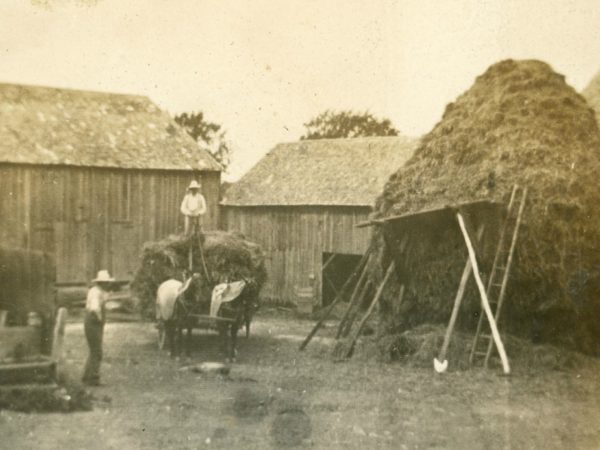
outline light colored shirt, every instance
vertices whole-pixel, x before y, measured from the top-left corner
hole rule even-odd
[[[190,193],[187,193],[184,198],[181,205],[181,211],[184,215],[191,216],[196,216],[203,215],[206,211],[206,203],[204,197],[199,193],[194,194]]]
[[[104,321],[104,312],[105,304],[108,298],[109,294],[98,286],[94,286],[89,289],[87,294],[86,305],[86,310],[96,314],[99,320]]]

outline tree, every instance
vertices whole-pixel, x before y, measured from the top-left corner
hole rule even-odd
[[[360,113],[356,113],[352,111],[335,111],[327,110],[305,124],[306,132],[300,139],[304,140],[332,138],[347,138],[373,136],[396,136],[400,133],[392,124],[389,119],[378,119],[368,112]]]
[[[209,151],[222,166],[226,169],[230,165],[231,150],[231,146],[226,137],[226,131],[222,129],[221,125],[206,121],[202,112],[183,113],[174,117],[175,122],[179,124],[199,145]]]

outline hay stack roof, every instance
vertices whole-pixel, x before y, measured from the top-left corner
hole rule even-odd
[[[597,121],[600,121],[600,72],[598,72],[592,79],[586,87],[582,92],[582,94],[586,99],[588,103],[592,108],[595,112]]]
[[[402,166],[412,155],[418,140],[405,137],[371,137],[367,138],[311,140],[280,144],[273,149],[238,182],[231,186],[223,201],[223,205],[248,206],[289,205],[316,205],[371,206],[392,172]]]
[[[0,84],[0,162],[124,168],[137,169],[192,170],[219,171],[221,167],[208,152],[198,148],[194,140],[165,113],[145,97],[139,96],[9,84]]]

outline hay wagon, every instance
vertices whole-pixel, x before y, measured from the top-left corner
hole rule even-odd
[[[219,329],[219,325],[232,326],[238,321],[234,318],[224,317],[219,313],[222,313],[221,305],[235,300],[240,297],[246,288],[251,283],[246,280],[228,283],[219,283],[209,291],[201,289],[193,304],[186,303],[183,296],[193,284],[194,275],[186,280],[178,289],[174,302],[172,315],[177,307],[183,308],[183,323],[178,324],[181,329],[187,329],[189,334],[195,329],[201,329],[212,330]],[[164,349],[166,341],[166,328],[165,311],[158,311],[161,307],[157,302],[157,316],[158,344],[160,350]],[[167,290],[177,285],[177,280],[166,280],[171,286],[164,286]],[[246,320],[246,334],[249,334],[249,320]],[[206,314],[207,305],[210,313]],[[246,310],[243,317],[248,317]]]
[[[235,320],[222,317],[213,317],[209,315],[196,313],[192,313],[187,316],[191,321],[192,325],[191,329],[213,330],[217,330],[217,325],[220,323],[224,323],[233,324]],[[156,325],[158,333],[157,337],[158,339],[158,347],[161,351],[165,349],[166,341],[166,336],[164,320],[158,318]]]

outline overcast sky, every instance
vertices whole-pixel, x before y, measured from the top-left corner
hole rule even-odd
[[[235,148],[234,161],[228,178],[235,179],[278,142],[297,140],[304,130],[302,124],[325,109],[369,110],[376,115],[389,118],[402,133],[415,136],[428,132],[440,118],[445,105],[466,89],[491,64],[505,58],[539,58],[549,63],[580,91],[600,68],[600,2],[596,0],[257,0],[72,0],[2,0],[0,7],[0,81],[146,95],[171,113],[202,109],[208,119],[224,126]]]

